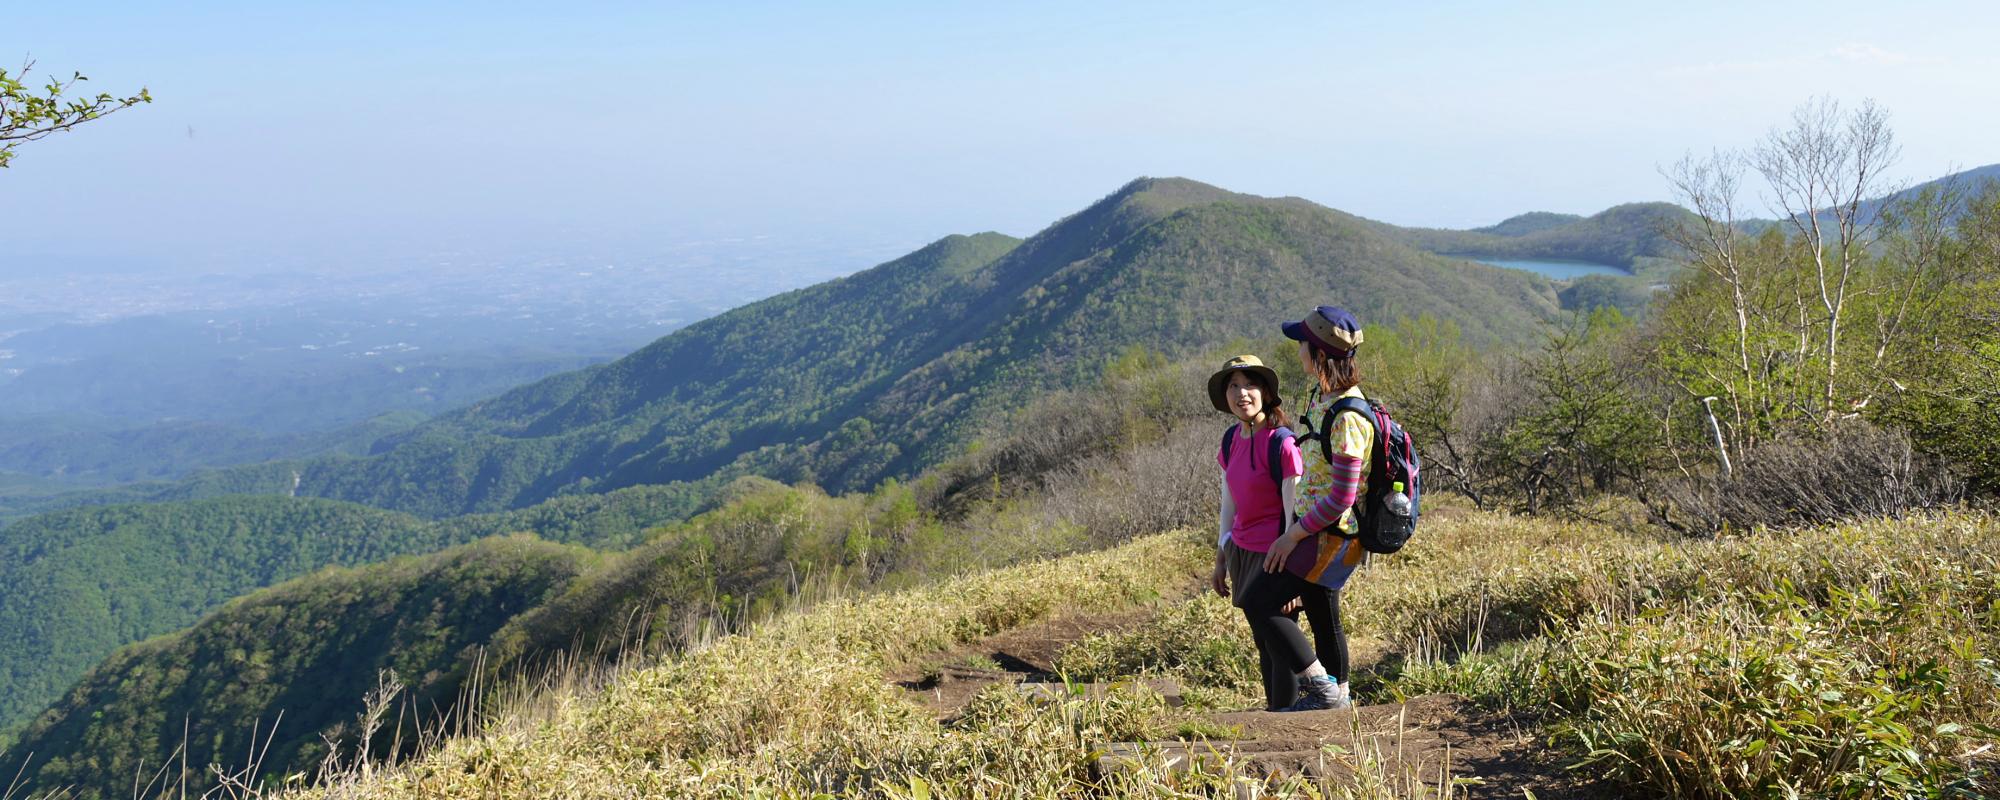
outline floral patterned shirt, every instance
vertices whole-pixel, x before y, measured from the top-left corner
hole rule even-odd
[[[1340,414],[1334,421],[1331,436],[1332,449],[1338,453],[1360,459],[1364,481],[1356,499],[1357,506],[1366,494],[1365,476],[1369,473],[1375,431],[1372,422],[1360,414]],[[1295,518],[1305,516],[1319,500],[1327,495],[1331,487],[1330,469],[1319,443],[1315,441],[1301,445],[1305,470],[1296,499],[1293,514]],[[1306,410],[1306,421],[1313,426],[1322,425],[1326,414],[1338,400],[1346,397],[1365,398],[1357,386],[1339,395],[1323,397],[1315,390]],[[1344,534],[1351,536],[1358,532],[1358,525],[1351,507],[1342,514],[1338,524]]]

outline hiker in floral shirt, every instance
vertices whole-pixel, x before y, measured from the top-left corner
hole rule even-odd
[[[1305,470],[1294,505],[1295,519],[1269,547],[1264,568],[1244,594],[1242,605],[1258,634],[1284,643],[1281,649],[1299,678],[1302,698],[1286,710],[1299,711],[1344,707],[1350,702],[1347,641],[1339,619],[1338,593],[1364,554],[1350,537],[1359,530],[1352,507],[1362,498],[1375,430],[1372,422],[1349,412],[1328,418],[1328,410],[1343,397],[1361,398],[1355,353],[1363,338],[1359,322],[1345,309],[1322,305],[1301,321],[1281,326],[1286,336],[1298,341],[1302,365],[1315,386],[1303,419],[1314,428],[1299,440]],[[1310,646],[1295,621],[1284,613],[1292,598],[1329,605],[1328,614],[1310,614],[1317,648]],[[1329,623],[1317,624],[1322,615]]]

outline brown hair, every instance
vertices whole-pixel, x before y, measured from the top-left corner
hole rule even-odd
[[[1339,358],[1331,357],[1317,346],[1307,343],[1306,345],[1310,350],[1314,376],[1317,380],[1323,393],[1336,395],[1344,393],[1360,383],[1361,375],[1353,350],[1348,351],[1347,357]]]
[[[1260,410],[1264,413],[1263,428],[1272,429],[1291,426],[1291,419],[1281,405],[1273,405],[1270,399],[1279,397],[1276,386],[1267,381],[1263,375],[1255,372],[1250,372],[1249,375],[1259,386],[1264,399],[1263,406]]]

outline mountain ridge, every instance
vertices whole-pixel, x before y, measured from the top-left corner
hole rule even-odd
[[[1243,336],[1268,337],[1268,322],[1319,302],[1343,302],[1371,320],[1424,311],[1461,320],[1478,341],[1524,340],[1558,309],[1551,283],[1408,249],[1400,230],[1293,197],[1264,199],[1181,178],[1139,178],[1022,241],[994,233],[949,236],[864,272],[768,298],[689,326],[612,362],[542,379],[377,440],[368,455],[212,470],[182,481],[52,497],[45,508],[112,500],[165,500],[232,492],[270,493],[295,491],[438,518],[523,507],[563,494],[750,474],[823,483],[837,491],[912,473],[964,444],[960,433],[911,426],[900,418],[924,410],[914,398],[942,401],[981,389],[1000,372],[1033,378],[1028,388],[1068,383],[1089,370],[1074,361],[1101,359],[1132,343],[1181,354]],[[1239,325],[1161,325],[1141,319],[1088,287],[1201,288],[1176,308],[1152,304],[1158,315],[1242,315]],[[1238,285],[1191,278],[1219,268],[1241,277]],[[1025,313],[1062,332],[1033,330],[1009,319]],[[987,414],[1006,407],[982,401],[950,413]],[[1039,372],[1018,363],[1038,356],[1053,359]],[[1134,237],[1164,223],[1176,236]],[[1260,280],[1290,283],[1290,292],[1265,291]],[[1142,263],[1147,277],[1117,275]],[[1422,274],[1411,281],[1373,273]],[[1231,265],[1203,263],[1204,258],[1233,258]],[[1024,353],[1023,346],[1051,346],[1048,352]]]
[[[1582,215],[1537,211],[1515,215],[1493,225],[1470,229],[1471,232],[1513,237],[1534,233],[1586,219]]]
[[[1642,259],[1670,258],[1677,252],[1667,233],[1669,227],[1692,218],[1690,211],[1668,202],[1635,202],[1616,205],[1588,216],[1553,224],[1558,215],[1535,217],[1542,212],[1518,215],[1489,228],[1463,230],[1407,227],[1369,220],[1380,231],[1411,246],[1444,256],[1570,260],[1608,264],[1636,272]],[[1511,223],[1512,234],[1497,232]],[[1538,221],[1522,222],[1532,216]]]
[[[1489,300],[1467,286],[1448,303],[1416,294],[1438,283],[1462,283],[1467,267],[1366,238],[1360,229],[1331,231],[1356,218],[1297,199],[1261,199],[1178,178],[1143,178],[1022,241],[989,234],[942,239],[908,256],[846,278],[774,297],[690,326],[609,364],[549,378],[426,423],[378,448],[370,463],[308,466],[300,491],[436,516],[517,506],[569,491],[699,479],[721,472],[820,481],[839,491],[932,463],[944,452],[929,441],[933,433],[881,418],[916,412],[906,398],[945,402],[1027,357],[1020,345],[1052,345],[1050,332],[1022,326],[1022,314],[1069,332],[1049,355],[1066,377],[1094,349],[1081,343],[1083,332],[1098,334],[1108,352],[1138,339],[1167,351],[1204,346],[1268,327],[1247,322],[1224,331],[1192,325],[1192,339],[1172,339],[1172,325],[1149,325],[1128,315],[1109,325],[1079,317],[1110,305],[1086,286],[1202,284],[1186,276],[1208,269],[1196,256],[1222,254],[1301,282],[1300,294],[1339,293],[1330,271],[1352,280],[1375,272],[1427,272],[1426,280],[1371,282],[1403,285],[1412,296],[1388,301],[1350,291],[1358,310],[1381,319],[1423,307],[1468,319],[1510,321],[1468,326],[1475,338],[1492,341],[1521,335],[1501,330],[1554,314],[1553,289],[1538,281],[1480,272],[1479,281],[1501,287]],[[1235,304],[1258,309],[1251,316],[1282,317],[1287,293],[1263,292],[1258,302],[1244,302],[1242,287],[1210,286],[1217,296],[1184,298],[1196,314]],[[396,490],[396,476],[427,468],[434,497]],[[1255,248],[1235,238],[1312,237],[1314,245]],[[1237,227],[1175,217],[1206,209]],[[1259,214],[1316,218],[1318,228],[1295,221],[1274,226]],[[1163,223],[1183,236],[1135,237]],[[1153,278],[1119,277],[1119,272],[1143,263]],[[872,428],[886,424],[917,441],[895,440]],[[813,446],[809,465],[781,464]],[[1254,214],[1220,211],[1229,207],[1262,209]],[[1209,244],[1186,241],[1196,228]],[[1169,259],[1146,250],[1175,248]],[[809,311],[837,319],[800,318]]]

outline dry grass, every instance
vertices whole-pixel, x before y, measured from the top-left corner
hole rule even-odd
[[[1599,525],[1473,513],[1438,515],[1405,552],[1366,568],[1343,596],[1351,632],[1391,652],[1369,686],[1377,700],[1446,690],[1543,720],[1542,733],[1635,793],[1699,796],[1977,796],[1992,791],[1993,745],[2000,735],[2000,610],[2000,519],[1962,512],[1706,541],[1622,531]],[[1213,732],[1190,720],[1202,707],[1250,704],[1254,661],[1239,613],[1208,595],[1173,605],[1134,631],[1086,640],[1059,660],[1074,678],[1170,673],[1189,685],[1193,709],[1172,710],[1140,688],[1048,704],[999,687],[977,698],[962,719],[940,724],[890,683],[887,674],[906,661],[1070,610],[1109,610],[1146,602],[1183,586],[1209,562],[1202,535],[1153,535],[1111,550],[1000,570],[939,586],[865,599],[832,599],[666,660],[607,668],[514,692],[477,734],[444,741],[411,764],[332,771],[319,786],[290,795],[327,798],[612,797],[1230,797],[1254,794],[1390,798],[1454,796],[1463,790],[1450,780],[1420,786],[1368,767],[1367,754],[1329,753],[1362,769],[1359,782],[1267,784],[1226,762],[1189,771],[1143,768],[1101,777],[1092,769],[1100,743]]]
[[[1161,706],[1156,699],[1125,695],[1030,713],[1006,696],[980,699],[985,709],[946,729],[888,683],[886,670],[915,655],[941,650],[1067,610],[1112,609],[1151,599],[1199,570],[1204,558],[1190,535],[1164,535],[1088,556],[1004,570],[935,588],[863,600],[829,602],[808,613],[781,618],[693,653],[626,672],[598,693],[541,695],[527,715],[501,714],[480,735],[451,742],[419,761],[368,779],[337,778],[308,794],[329,797],[542,797],[809,796],[821,793],[883,794],[920,780],[939,787],[1006,786],[1061,794],[1087,778],[1087,744],[1149,721]]]

